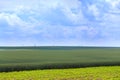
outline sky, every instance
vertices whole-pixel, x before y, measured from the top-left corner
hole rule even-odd
[[[120,0],[0,0],[0,46],[51,46],[119,46],[120,48]]]

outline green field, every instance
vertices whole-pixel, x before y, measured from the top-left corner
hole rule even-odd
[[[51,70],[40,70],[28,71],[14,72],[4,73],[0,73],[0,80],[120,80],[120,68],[119,66],[115,66],[113,67],[98,67],[86,68],[70,69],[62,69],[56,70],[58,69],[54,70],[55,69]]]
[[[0,48],[0,71],[14,71],[25,70],[42,69],[62,68],[75,68],[80,67],[97,66],[115,65],[120,65],[120,48],[108,48],[102,47],[104,48],[96,47],[97,48],[93,47],[35,47],[37,48],[31,47],[23,47],[19,48],[15,47],[11,48],[7,47],[9,48]]]

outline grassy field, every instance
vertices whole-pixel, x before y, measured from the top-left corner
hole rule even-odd
[[[6,73],[4,72],[5,73],[0,73],[0,80],[120,80],[120,66],[116,66],[112,67],[99,67],[85,68],[69,69],[62,69],[56,70],[58,69],[54,70],[55,69],[51,70],[37,70],[29,71],[13,72]]]
[[[7,47],[9,48],[0,48],[0,71],[13,71],[18,70],[16,71],[23,70],[39,69],[43,69],[60,68],[69,68],[82,67],[95,66],[99,66],[104,65],[102,66],[109,65],[120,65],[120,48],[99,48],[83,47],[85,48],[77,47],[39,47],[34,48],[30,47],[26,48],[11,48]]]

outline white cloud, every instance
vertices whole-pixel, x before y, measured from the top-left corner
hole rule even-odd
[[[2,13],[0,14],[0,18],[5,19],[8,22],[9,26],[12,26],[12,27],[19,27],[20,26],[20,27],[26,27],[22,25],[26,25],[26,23],[20,19],[16,14]],[[18,26],[18,25],[20,25]],[[26,26],[27,27],[27,26]]]
[[[120,0],[105,0],[109,5],[109,9],[110,7],[109,12],[114,13],[120,13]]]
[[[3,21],[3,20],[7,22],[8,26],[7,25],[8,29],[19,31],[22,33],[19,35],[24,35],[37,34],[41,32],[42,31],[38,29],[38,31],[36,28],[41,26],[43,23],[39,21],[34,20],[34,18],[30,18],[30,20],[29,21],[25,21],[23,20],[15,14],[4,13],[0,13],[0,20]],[[2,28],[4,28],[4,26],[0,26]],[[11,31],[6,32],[8,33]]]
[[[95,5],[91,5],[87,7],[89,8],[87,9],[91,12],[89,13],[93,13],[93,14],[97,21],[98,19],[99,21],[100,16],[101,12],[100,14],[99,8]]]
[[[87,22],[87,18],[86,20],[82,12],[82,6],[80,1],[79,0],[75,0],[70,2],[68,0],[66,1],[62,1],[64,2],[60,4],[62,5],[62,9],[63,13],[67,16],[65,17],[69,17],[67,18],[73,22],[71,23],[78,24],[83,24]]]
[[[37,0],[32,1],[26,0],[27,1],[21,0],[17,1],[15,0],[11,1],[5,0],[0,2],[3,4],[0,5],[2,13],[3,12],[11,12],[17,15],[24,14],[28,13],[33,15],[36,16],[43,16],[41,15],[46,14],[46,16],[48,12],[50,12],[55,9],[61,9],[66,17],[70,20],[71,20],[71,22],[75,24],[79,24],[87,21],[85,20],[87,19],[85,19],[81,10],[81,2],[78,0],[71,1],[67,0],[63,1],[65,0],[45,0],[47,1],[39,0],[41,1]],[[6,5],[8,6],[5,6]]]

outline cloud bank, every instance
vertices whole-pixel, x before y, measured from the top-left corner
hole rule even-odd
[[[69,0],[45,0],[47,1],[41,0],[36,0],[32,1],[28,0],[11,0],[13,1],[6,0],[2,0],[4,1],[0,1],[0,45],[65,45],[90,46],[88,45],[97,46],[120,46],[120,36],[119,38],[120,32],[120,0]]]

